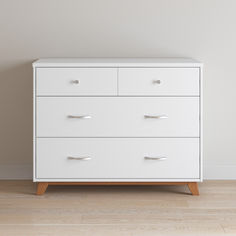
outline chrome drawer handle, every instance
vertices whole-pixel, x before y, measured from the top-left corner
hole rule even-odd
[[[70,118],[75,119],[89,119],[92,117],[89,115],[69,115],[66,117]]]
[[[71,80],[71,83],[74,84],[79,84],[79,80]]]
[[[149,119],[166,119],[169,117],[166,115],[144,115],[144,118]]]
[[[161,80],[153,80],[153,84],[161,84]]]
[[[153,157],[145,156],[144,159],[147,160],[159,160],[160,161],[165,160],[168,158],[166,157]]]
[[[91,157],[87,156],[88,157],[76,157],[68,156],[67,159],[70,160],[75,160],[86,161],[91,160]]]

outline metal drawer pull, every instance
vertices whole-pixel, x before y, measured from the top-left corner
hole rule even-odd
[[[153,80],[153,84],[161,84],[161,80]]]
[[[92,117],[89,115],[69,115],[66,117],[70,118],[74,119],[72,118],[77,119],[89,119]]]
[[[168,158],[166,157],[153,157],[145,156],[144,159],[147,160],[161,160],[159,161],[165,160]]]
[[[91,160],[91,157],[87,156],[88,157],[74,157],[70,156],[66,158],[69,160],[77,160],[86,161]]]
[[[79,84],[79,80],[72,80],[71,83],[74,84]]]
[[[166,115],[144,115],[144,118],[149,119],[166,119],[169,117]]]

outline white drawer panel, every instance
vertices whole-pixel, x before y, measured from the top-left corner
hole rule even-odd
[[[168,97],[163,98],[157,97],[152,98],[148,97],[128,97],[112,97],[108,98],[98,97],[67,97],[57,98],[37,97],[37,136],[40,137],[199,137],[199,97],[182,97],[172,98]],[[79,118],[68,118],[68,116],[85,116],[85,119]],[[158,119],[160,115],[169,117],[165,119]],[[145,119],[145,115],[155,116]]]
[[[165,179],[170,178],[199,178],[199,138],[171,138],[166,138],[162,139],[154,138],[123,138],[63,138],[37,138],[36,169],[36,178],[45,178],[50,179],[65,178],[85,178],[89,179],[120,178],[136,178],[138,179],[147,178],[156,179],[161,178]],[[155,160],[145,159],[145,157],[152,158],[158,158]],[[68,157],[78,158],[73,160],[68,159]],[[79,158],[85,158],[86,156],[87,160],[79,160]]]
[[[199,95],[199,68],[124,68],[119,70],[119,95],[129,95],[133,96],[138,95],[174,95],[178,96],[179,95],[185,96],[190,95]]]
[[[113,68],[37,68],[36,83],[36,93],[38,96],[43,95],[117,95],[117,69]]]

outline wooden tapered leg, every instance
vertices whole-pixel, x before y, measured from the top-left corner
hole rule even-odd
[[[199,195],[198,184],[197,182],[190,182],[187,184],[189,189],[193,196],[194,195]]]
[[[39,182],[37,186],[37,190],[36,195],[43,195],[45,192],[48,186],[48,183],[46,182]]]

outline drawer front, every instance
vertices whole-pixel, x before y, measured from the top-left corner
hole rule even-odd
[[[140,97],[130,98],[124,97],[112,97],[108,98],[100,97],[82,97],[78,98],[64,97],[59,98],[37,97],[37,111],[36,132],[38,137],[199,137],[199,97],[194,97],[160,98]]]
[[[119,95],[142,95],[146,96],[150,95],[167,95],[178,96],[199,95],[199,68],[124,68],[119,70]]]
[[[199,138],[181,138],[177,139],[165,138],[135,138],[131,139],[111,138],[59,138],[55,139],[51,138],[37,138],[37,145],[36,168],[36,178],[57,179],[74,179],[78,178],[93,179],[105,179],[114,178],[123,179],[127,178],[142,179],[148,178],[152,179],[191,178],[199,178]]]
[[[117,69],[113,68],[58,68],[38,68],[36,73],[36,86],[37,90],[36,93],[38,96],[42,95],[117,95]]]

